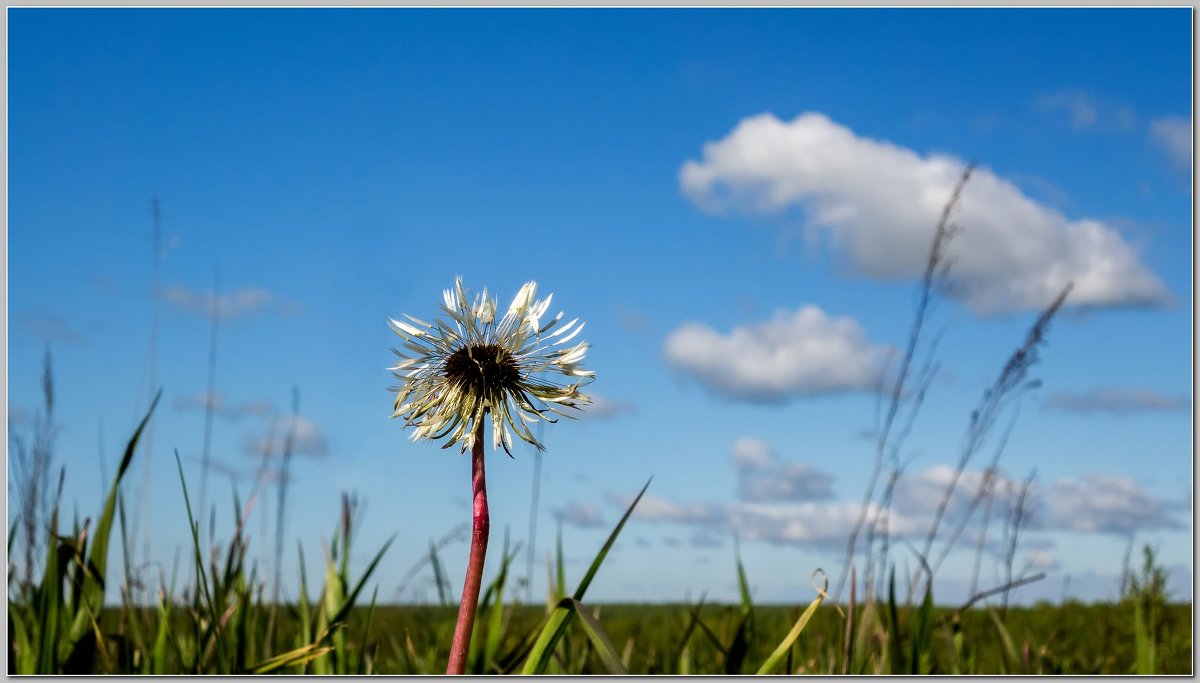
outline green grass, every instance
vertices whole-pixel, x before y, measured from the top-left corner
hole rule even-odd
[[[930,590],[914,605],[900,603],[893,588],[882,601],[841,605],[823,604],[825,587],[815,587],[809,603],[786,606],[753,604],[752,582],[735,553],[729,564],[739,583],[738,604],[636,605],[586,603],[587,591],[641,496],[637,496],[570,593],[560,539],[551,590],[545,606],[515,603],[512,564],[521,553],[505,544],[499,568],[485,588],[468,661],[470,673],[655,674],[851,673],[1068,674],[1191,673],[1191,605],[1167,604],[1150,551],[1141,581],[1135,578],[1121,603],[1090,605],[1074,603],[1009,609],[1002,615],[990,606],[960,611],[938,607]],[[111,540],[129,557],[126,517],[120,486],[154,406],[128,444],[94,530],[76,522],[71,534],[61,535],[56,505],[41,580],[26,588],[9,577],[9,674],[84,674],[432,674],[444,671],[456,614],[456,606],[380,606],[370,580],[393,541],[383,543],[360,573],[352,572],[349,560],[355,521],[351,499],[344,497],[318,588],[300,553],[301,587],[297,604],[271,604],[264,599],[267,582],[247,560],[241,505],[235,490],[232,503],[237,532],[215,552],[202,548],[187,483],[179,466],[181,494],[191,527],[190,570],[199,589],[184,595],[172,575],[154,605],[137,605],[129,598],[132,579],[108,571]],[[122,604],[104,607],[100,602],[110,581],[122,586]],[[443,572],[431,546],[431,571]]]
[[[468,657],[468,672],[476,674],[1074,674],[1191,674],[1191,605],[1169,604],[1165,595],[1166,576],[1147,547],[1140,575],[1130,574],[1119,603],[1091,605],[1073,603],[998,610],[986,605],[966,610],[938,607],[930,586],[911,604],[900,601],[893,569],[884,596],[863,602],[850,592],[850,604],[828,605],[824,572],[813,570],[813,593],[806,603],[786,606],[753,604],[753,583],[735,549],[729,568],[738,580],[737,604],[632,605],[588,603],[588,591],[649,484],[648,480],[575,584],[566,573],[561,527],[546,605],[518,605],[512,566],[521,550],[505,541],[499,565],[484,590]],[[130,568],[129,522],[120,487],[158,402],[157,396],[128,442],[98,514],[62,533],[57,499],[50,512],[39,576],[20,581],[9,567],[9,674],[431,674],[444,672],[456,615],[451,583],[432,543],[427,552],[440,597],[438,606],[380,606],[371,579],[396,537],[376,548],[365,568],[353,572],[349,561],[357,518],[354,500],[346,494],[319,572],[310,573],[298,546],[299,598],[295,604],[273,604],[265,599],[267,578],[259,575],[244,533],[243,505],[235,488],[231,498],[235,531],[230,539],[204,548],[189,489],[176,453],[182,507],[188,516],[190,548],[150,604],[134,601],[136,579],[109,571],[111,554],[119,550]],[[179,566],[194,589],[177,590]],[[121,604],[103,605],[115,593]]]

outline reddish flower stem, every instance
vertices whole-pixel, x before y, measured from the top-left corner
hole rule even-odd
[[[464,673],[480,591],[490,527],[486,490],[484,463],[483,424],[482,419],[477,427],[472,453],[472,471],[473,515],[472,536],[466,576],[447,667],[447,674],[460,674]]]

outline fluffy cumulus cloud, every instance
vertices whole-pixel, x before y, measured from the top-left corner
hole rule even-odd
[[[890,349],[869,343],[863,330],[853,318],[831,317],[819,308],[809,305],[794,311],[778,311],[772,319],[762,323],[735,327],[725,334],[699,323],[688,323],[673,331],[665,342],[665,359],[675,369],[695,379],[713,392],[752,402],[779,403],[796,396],[874,390]]]
[[[1180,528],[1176,513],[1182,503],[1155,497],[1131,478],[1090,473],[1080,478],[1061,478],[1048,485],[1035,479],[1029,490],[1029,496],[1024,504],[1030,515],[1031,528],[1047,531],[1096,532],[1122,534],[1143,531]],[[893,503],[894,510],[909,518],[931,520],[953,475],[953,468],[944,463],[902,476],[896,485]],[[985,479],[984,471],[968,469],[962,472],[947,508],[945,520],[960,520],[982,489]],[[991,509],[993,519],[1003,519],[1011,513],[1024,482],[1001,475],[996,475],[990,486],[992,500]],[[974,522],[979,521],[978,510]]]
[[[778,544],[807,545],[832,548],[844,547],[862,511],[861,504],[850,501],[835,501],[822,503],[776,504],[742,503],[732,510],[732,523],[739,537],[749,541],[757,540]],[[926,528],[919,519],[913,519],[894,511],[885,518],[891,536],[914,536]],[[868,508],[868,519],[879,518],[879,508],[873,505]]]
[[[752,502],[781,501],[811,501],[832,498],[832,475],[803,463],[792,463],[780,461],[767,443],[753,437],[742,437],[733,444],[731,456],[738,473],[738,492],[741,500]]]
[[[1191,405],[1189,396],[1185,394],[1166,394],[1146,389],[1111,387],[1101,387],[1081,392],[1060,391],[1053,394],[1046,400],[1045,405],[1048,409],[1076,413],[1103,413],[1117,415],[1123,415],[1150,412],[1170,412],[1187,411]]]
[[[923,470],[907,473],[897,479],[893,494],[892,505],[895,510],[906,515],[932,518],[941,502],[954,476],[954,468],[947,464],[937,464]],[[960,474],[946,509],[945,515],[953,519],[966,512],[982,490],[985,479],[984,471],[966,470]],[[1001,476],[989,485],[999,492],[1020,485]]]
[[[1045,527],[1080,532],[1096,532],[1125,534],[1146,530],[1182,528],[1176,516],[1177,509],[1188,507],[1182,502],[1174,503],[1152,496],[1134,481],[1125,477],[1093,474],[1079,479],[1058,479],[1050,487],[1051,508]]]
[[[683,192],[703,209],[720,212],[730,209],[769,214],[798,208],[805,213],[809,230],[827,233],[832,247],[845,257],[853,272],[869,278],[888,280],[913,278],[923,273],[933,229],[965,166],[961,160],[942,154],[923,155],[890,142],[863,137],[819,113],[806,113],[788,122],[767,113],[745,119],[723,139],[704,145],[702,159],[687,161],[679,172]],[[1137,253],[1110,224],[1090,219],[1069,219],[1056,210],[1031,199],[1012,182],[980,167],[966,186],[954,220],[961,228],[948,247],[953,264],[947,291],[979,315],[1045,307],[1069,282],[1075,283],[1068,305],[1100,307],[1160,305],[1169,298],[1164,284],[1140,261]]]
[[[1189,118],[1172,116],[1153,120],[1150,125],[1150,136],[1153,141],[1168,157],[1178,168],[1186,170],[1191,167],[1192,157],[1192,125]]]

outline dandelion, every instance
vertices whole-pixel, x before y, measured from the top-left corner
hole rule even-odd
[[[545,450],[528,426],[539,421],[554,422],[591,401],[579,389],[594,380],[594,373],[580,367],[589,346],[585,340],[568,346],[585,326],[577,318],[561,326],[563,312],[541,325],[553,295],[536,301],[537,283],[530,281],[521,287],[504,317],[496,321],[497,301],[485,291],[472,299],[457,277],[453,290],[445,290],[442,311],[447,318],[429,323],[405,314],[406,322],[390,319],[391,328],[403,341],[403,350],[393,350],[401,360],[391,368],[399,382],[392,417],[403,418],[414,440],[444,441],[443,448],[460,445],[460,452],[472,449],[473,531],[466,579],[447,670],[449,674],[463,673],[480,588],[489,529],[483,455],[485,426],[490,422],[493,449],[501,447],[512,457],[513,434],[541,450]]]

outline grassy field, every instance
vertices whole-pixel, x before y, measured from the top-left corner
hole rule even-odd
[[[1069,604],[1011,608],[1002,620],[1017,652],[1009,658],[989,609],[969,609],[955,622],[949,609],[934,609],[935,623],[947,619],[933,630],[918,671],[932,673],[1122,674],[1134,672],[1136,656],[1130,604]],[[734,646],[742,614],[740,605],[704,605],[699,611],[700,623],[688,630],[696,607],[684,605],[602,605],[592,607],[630,674],[691,674],[754,673],[801,615],[801,607],[761,606],[753,607],[754,637],[740,650]],[[376,670],[381,673],[442,673],[456,610],[450,607],[390,606],[375,610],[372,639],[378,642]],[[845,620],[836,608],[821,606],[776,673],[838,673],[842,672]],[[1158,626],[1163,639],[1156,645],[1158,673],[1190,673],[1191,669],[1191,605],[1170,604]],[[869,629],[860,638],[862,653],[856,651],[852,673],[890,673],[896,671],[886,652],[887,628]],[[584,634],[571,634],[563,661],[553,663],[559,672],[576,674],[609,673]],[[508,612],[500,650],[505,653],[520,646],[519,634],[533,632],[545,617],[544,607],[515,607]],[[899,608],[902,629],[918,616],[916,609]],[[351,617],[351,630],[361,629],[365,621],[365,609]],[[861,623],[865,614],[860,606],[855,616]]]
[[[755,606],[743,566],[735,565],[742,600],[736,605],[588,605],[585,593],[640,498],[639,494],[571,592],[565,575],[560,542],[551,590],[544,606],[516,604],[510,568],[520,548],[500,548],[500,569],[484,588],[468,659],[467,672],[574,674],[613,673],[651,674],[846,673],[1074,674],[1191,673],[1191,605],[1167,604],[1162,590],[1165,578],[1148,550],[1141,575],[1132,578],[1120,603],[1044,605],[1028,608],[938,608],[928,581],[919,601],[900,600],[893,575],[881,599],[824,606],[824,584],[814,580],[816,597],[807,606]],[[381,546],[361,574],[351,575],[348,559],[356,516],[347,496],[319,580],[303,568],[299,603],[283,605],[266,601],[267,581],[247,559],[248,547],[241,532],[206,552],[201,548],[197,524],[192,521],[193,553],[182,571],[199,590],[177,589],[178,573],[165,582],[150,606],[136,599],[137,581],[107,572],[110,540],[128,557],[129,542],[119,485],[136,449],[140,428],[128,446],[96,526],[51,536],[40,581],[16,582],[12,566],[9,572],[9,674],[218,674],[241,673],[427,674],[444,672],[456,610],[451,606],[378,606],[369,579],[392,542]],[[106,582],[121,584],[122,605],[104,606]],[[191,503],[180,465],[180,481],[190,518]],[[59,528],[57,504],[49,526]],[[430,549],[430,566],[437,567],[436,549]],[[439,584],[451,585],[436,568]]]

